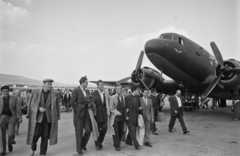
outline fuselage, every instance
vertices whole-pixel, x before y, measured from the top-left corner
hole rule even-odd
[[[214,56],[212,55],[203,48],[194,42],[187,38],[183,36],[173,33],[164,33],[159,38],[150,40],[145,44],[145,52],[150,61],[160,70],[165,74],[177,82],[185,84],[194,85],[198,85],[204,83],[207,79],[215,78],[215,70],[217,66],[217,62]]]

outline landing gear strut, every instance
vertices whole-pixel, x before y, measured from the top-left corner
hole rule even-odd
[[[226,100],[224,99],[218,99],[218,103],[219,107],[226,107],[227,105],[226,104]]]

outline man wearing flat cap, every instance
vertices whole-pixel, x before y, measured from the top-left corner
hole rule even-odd
[[[18,121],[20,123],[22,122],[21,109],[22,108],[18,105],[17,104],[17,98],[13,96],[10,96],[9,93],[10,88],[7,86],[2,86],[1,88],[2,96],[0,96],[0,156],[4,156],[6,151],[6,143],[8,144],[8,148],[9,152],[12,152],[13,148],[12,144],[16,144],[15,140],[14,139],[15,127],[15,123]],[[8,141],[7,143],[6,136],[6,131],[8,135]]]
[[[37,148],[37,142],[40,137],[41,137],[40,153],[40,156],[42,156],[46,155],[48,146],[48,139],[50,139],[50,145],[54,145],[57,144],[58,134],[58,120],[60,120],[60,101],[59,94],[53,90],[52,89],[52,82],[55,82],[51,79],[44,79],[43,82],[43,88],[41,89],[32,90],[32,94],[29,100],[29,114],[29,119],[27,135],[27,144],[32,146],[31,147],[32,152],[31,150],[30,156],[34,155]]]

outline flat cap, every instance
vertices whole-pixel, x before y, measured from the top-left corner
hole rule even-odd
[[[11,90],[10,89],[10,87],[5,85],[6,86],[2,86],[1,89],[1,91],[5,89]]]
[[[54,80],[49,78],[47,78],[43,80],[43,83],[50,82],[54,82]]]

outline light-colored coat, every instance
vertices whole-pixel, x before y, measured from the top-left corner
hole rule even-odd
[[[109,93],[107,89],[104,89],[104,93],[106,101],[107,113],[108,122],[107,120],[108,124],[108,134],[112,133],[111,132],[111,120],[110,113],[111,115],[110,108],[110,103],[111,95],[110,97]]]
[[[144,97],[140,98],[140,102],[142,109],[143,117],[144,121],[151,122],[154,120],[153,108],[152,104],[152,100],[149,98],[147,98],[147,104],[145,103],[143,98]]]
[[[16,123],[17,119],[22,119],[21,106],[19,105],[17,105],[17,97],[14,96],[10,96],[9,99],[9,106],[12,113],[12,119],[9,121],[12,123]],[[3,109],[4,109],[3,96],[0,96],[0,126],[2,122],[2,118],[1,117]]]
[[[109,103],[110,114],[111,112],[110,117],[111,123],[110,121],[111,125],[111,129],[112,135],[115,135],[115,132],[113,126],[115,118],[117,115],[117,114],[121,113],[117,110],[118,102],[118,98],[119,98],[117,94],[116,94],[112,96]],[[125,107],[125,104],[124,97],[121,99],[123,99],[124,105]],[[123,114],[122,114],[123,116],[125,115]]]
[[[37,122],[37,114],[39,110],[39,106],[41,98],[42,90],[43,89],[35,89],[37,90],[33,90],[28,104],[29,106],[28,115],[29,113],[29,119],[27,135],[27,144],[30,145],[32,144],[35,128],[35,126]],[[60,101],[59,94],[52,90],[51,90],[49,94],[50,97],[51,95],[51,124],[50,141],[50,145],[54,145],[57,144],[58,134],[58,120],[60,120]]]

